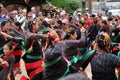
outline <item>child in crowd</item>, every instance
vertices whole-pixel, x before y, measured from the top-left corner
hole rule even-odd
[[[11,55],[11,53],[14,49],[16,47],[11,43],[6,44],[4,46],[4,51],[3,49],[4,54],[1,56],[0,61],[0,80],[15,80],[13,71],[14,71],[13,67],[14,65],[15,59],[13,55]]]

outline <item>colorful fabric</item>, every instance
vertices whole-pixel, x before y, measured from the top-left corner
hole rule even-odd
[[[48,67],[55,64],[56,63],[61,59],[61,57],[57,57],[59,58],[56,58],[53,60],[45,63],[44,66],[44,67]]]

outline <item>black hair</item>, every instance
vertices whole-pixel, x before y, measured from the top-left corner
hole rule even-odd
[[[79,22],[83,27],[85,25],[85,21],[80,20]]]
[[[36,22],[35,20],[32,20],[28,22],[28,28],[31,33],[33,29],[33,24],[37,23]]]
[[[8,20],[5,20],[1,22],[1,28],[2,30],[3,26],[5,26],[6,23],[10,23],[9,22]]]
[[[112,21],[113,19],[114,18],[110,17],[109,16],[108,21]]]
[[[18,26],[20,30],[22,30],[21,27],[21,23],[17,22],[14,22],[16,26]]]
[[[66,34],[64,38],[65,39],[69,39],[72,33],[73,36],[76,31],[75,28],[69,28],[69,32],[66,32]]]
[[[76,31],[77,35],[77,39],[80,39],[81,35],[81,31],[80,30],[77,26],[73,25],[69,25],[69,28],[74,28],[75,30],[74,34]]]
[[[61,20],[57,20],[57,24],[58,22],[61,26],[62,25],[62,21]]]
[[[102,23],[106,25],[107,25],[107,21],[106,20],[102,20]]]
[[[43,25],[47,28],[48,27],[50,27],[50,24],[47,23],[47,21],[43,21],[42,24]]]
[[[92,14],[89,16],[95,18],[97,16],[94,14]]]
[[[22,25],[18,22],[15,22],[15,25],[20,27]]]
[[[13,48],[12,42],[10,42],[6,44],[9,48],[11,51]]]

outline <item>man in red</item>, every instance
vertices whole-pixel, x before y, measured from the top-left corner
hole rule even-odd
[[[84,15],[84,19],[86,23],[86,24],[85,28],[88,29],[91,24],[91,20],[88,18],[88,14],[86,14]]]

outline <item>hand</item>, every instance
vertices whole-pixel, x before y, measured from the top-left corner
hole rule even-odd
[[[3,5],[1,3],[0,6],[1,7],[3,8]]]
[[[1,62],[2,67],[5,68],[9,66],[8,62],[6,61],[2,61],[4,62]]]
[[[86,30],[83,26],[81,29],[81,33],[85,33]]]
[[[4,62],[3,61],[2,57],[1,59],[0,57],[0,63]]]

